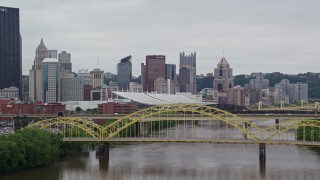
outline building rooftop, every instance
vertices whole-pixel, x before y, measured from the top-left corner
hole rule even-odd
[[[121,63],[130,62],[132,58],[132,56],[130,55],[126,57],[125,57],[120,60]]]
[[[41,62],[45,63],[43,62],[57,62],[58,64],[58,59],[54,58],[46,58]]]
[[[222,57],[218,64],[219,68],[220,66],[223,67],[229,67],[229,63],[227,61],[225,57]]]
[[[41,37],[41,41],[36,50],[37,51],[48,51],[48,50],[44,43],[42,38]]]
[[[179,94],[161,94],[149,93],[129,92],[116,92],[114,91],[113,93],[121,97],[126,99],[130,99],[135,102],[148,105],[156,105],[175,104],[179,103],[186,104],[207,104],[203,102],[195,100]]]

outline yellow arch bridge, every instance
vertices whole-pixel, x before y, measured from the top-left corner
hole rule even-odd
[[[106,142],[176,142],[199,143],[220,143],[259,144],[260,148],[260,156],[265,157],[265,144],[304,145],[320,146],[320,121],[307,119],[291,120],[273,123],[259,124],[259,122],[252,121],[247,120],[225,111],[212,107],[196,104],[172,104],[170,105],[156,106],[144,109],[128,115],[105,125],[101,126],[87,119],[67,117],[61,117],[43,120],[29,125],[27,128],[39,128],[61,133],[66,141],[74,142],[79,141],[83,142],[87,141]]]

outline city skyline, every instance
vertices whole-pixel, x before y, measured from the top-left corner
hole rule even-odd
[[[23,74],[27,74],[33,63],[35,50],[41,38],[45,40],[47,46],[56,48],[60,51],[64,50],[72,54],[75,72],[82,68],[96,69],[96,63],[91,63],[99,60],[99,67],[106,72],[116,72],[116,65],[120,58],[128,54],[132,54],[133,72],[134,77],[140,75],[140,65],[144,60],[146,55],[158,54],[165,55],[168,63],[173,64],[179,64],[179,53],[183,51],[187,53],[197,52],[197,74],[211,73],[219,60],[224,55],[229,62],[234,68],[234,74],[249,74],[253,72],[273,72],[278,71],[293,74],[304,72],[318,72],[319,67],[315,66],[320,57],[319,26],[316,19],[320,13],[316,10],[320,2],[314,1],[302,2],[298,1],[266,2],[242,1],[218,2],[204,1],[200,2],[184,1],[163,1],[159,2],[138,0],[134,1],[98,1],[92,2],[80,1],[57,1],[54,5],[46,1],[32,1],[24,2],[13,0],[4,0],[2,6],[20,8],[20,15],[23,55]],[[97,17],[105,17],[99,21]]]

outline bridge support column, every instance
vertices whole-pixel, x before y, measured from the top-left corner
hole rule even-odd
[[[148,132],[148,123],[146,122],[140,122],[138,126],[139,128],[139,132],[138,130],[139,134],[140,135],[147,134]]]
[[[249,123],[245,122],[244,126],[247,131],[248,125],[248,124]],[[245,140],[247,140],[247,134],[245,132],[244,135]]]
[[[104,142],[106,143],[101,143],[98,147],[96,151],[96,156],[100,158],[104,157],[105,158],[109,158],[109,142]]]
[[[199,125],[199,120],[195,120],[194,119],[195,125]]]
[[[135,132],[134,136],[137,137],[139,137],[141,133],[140,134],[141,130],[141,123],[140,122],[136,122],[135,125]]]
[[[278,126],[279,122],[279,119],[275,119],[275,124],[277,125],[276,128],[279,129],[279,124]]]
[[[264,161],[265,163],[266,159],[266,147],[265,143],[259,143],[259,159],[260,163]]]

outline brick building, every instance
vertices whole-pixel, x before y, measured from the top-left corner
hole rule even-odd
[[[110,101],[106,103],[99,104],[98,107],[99,114],[129,114],[134,112],[137,111],[138,107],[138,104],[130,101],[127,102],[123,101]]]
[[[1,100],[0,103],[0,113],[4,114],[23,115],[39,114],[48,115],[58,115],[58,112],[65,112],[66,108],[66,106],[62,104],[58,103],[54,104],[45,104],[42,102],[36,102],[31,104],[27,104],[15,103],[15,101],[11,100]]]

